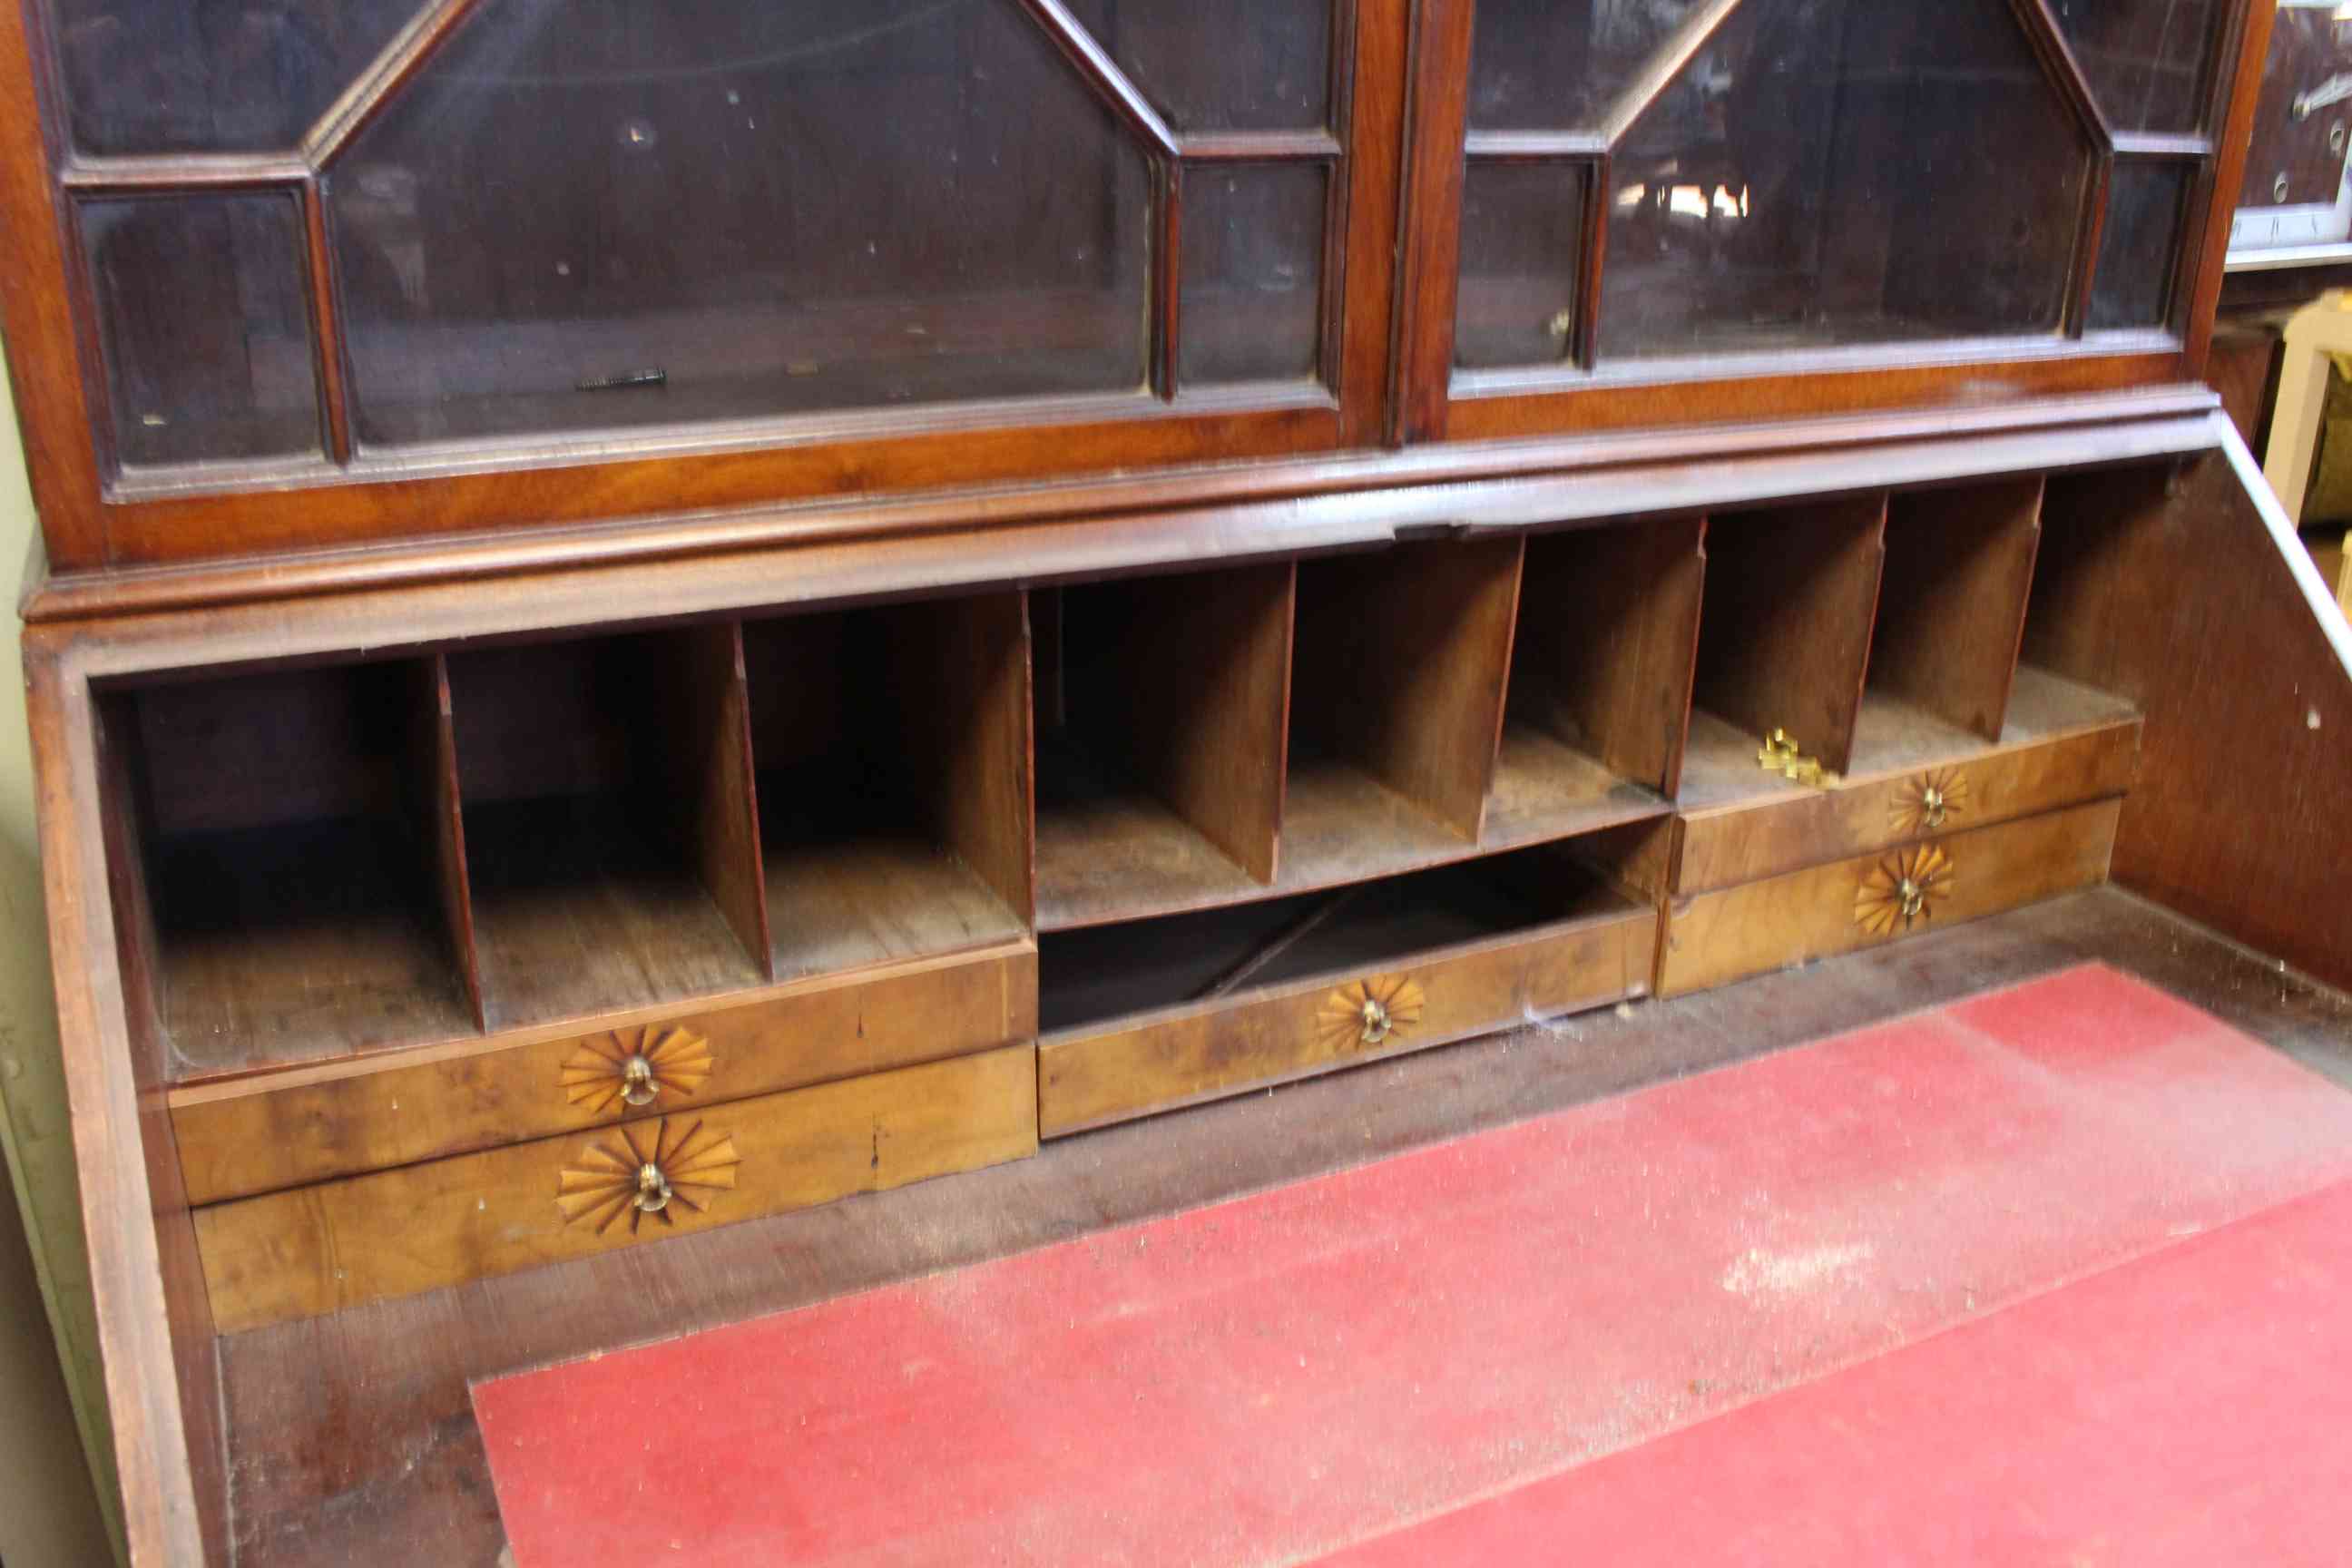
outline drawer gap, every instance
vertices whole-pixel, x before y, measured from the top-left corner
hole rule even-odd
[[[1619,917],[1640,907],[1545,847],[1349,888],[1223,909],[1047,934],[1039,939],[1040,1026],[1044,1034],[1097,1028],[1108,1022],[1164,1009],[1213,1004],[1323,977],[1351,977],[1405,963],[1442,951],[1524,935],[1586,920]]]

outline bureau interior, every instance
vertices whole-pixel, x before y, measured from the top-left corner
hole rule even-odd
[[[161,1032],[170,1077],[186,1079],[465,1033],[472,1028],[458,870],[439,827],[445,809],[436,667],[428,658],[252,673],[103,692],[97,704],[108,851],[133,1027]]]
[[[462,651],[447,658],[467,865],[486,1013],[492,1027],[604,1012],[753,985],[763,977],[765,952],[750,889],[757,875],[741,757],[717,739],[740,721],[740,681],[729,625]]]
[[[1023,595],[1002,592],[935,601],[746,621],[742,637],[767,916],[778,980],[955,951],[1024,935],[1031,910],[1029,651]]]
[[[1167,1008],[1211,1005],[1290,983],[1357,976],[1486,942],[1548,931],[1590,918],[1621,915],[1638,906],[1556,847],[1540,847],[1423,871],[1240,906],[1046,934],[1039,940],[1040,1028],[1047,1037]]]

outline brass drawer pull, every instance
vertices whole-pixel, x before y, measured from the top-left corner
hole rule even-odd
[[[1905,834],[1940,830],[1952,816],[1964,813],[1969,801],[1969,784],[1966,773],[1957,766],[1929,770],[1902,790],[1891,809],[1891,825],[1895,832]]]
[[[1890,934],[1898,929],[1909,931],[1916,921],[1932,917],[1937,905],[1951,894],[1954,885],[1952,861],[1940,846],[1927,845],[1892,855],[1864,875],[1855,898],[1854,917],[1857,924],[1873,934]]]
[[[1405,1037],[1422,1018],[1425,998],[1419,984],[1404,976],[1381,976],[1340,987],[1328,997],[1318,1015],[1318,1038],[1325,1057],[1338,1057]]]
[[[673,1204],[698,1215],[707,1210],[719,1192],[734,1189],[740,1159],[730,1134],[710,1131],[699,1120],[674,1137],[671,1119],[665,1118],[649,1129],[642,1122],[620,1127],[583,1147],[559,1174],[557,1202],[567,1226],[583,1222],[602,1236],[625,1218],[630,1234],[635,1234],[646,1215],[657,1217],[666,1225],[676,1225]]]
[[[603,1039],[586,1042],[562,1066],[560,1081],[569,1103],[583,1106],[592,1116],[650,1106],[665,1092],[689,1099],[716,1068],[714,1056],[706,1039],[681,1026],[660,1029],[649,1026],[634,1031],[635,1038],[616,1030]]]

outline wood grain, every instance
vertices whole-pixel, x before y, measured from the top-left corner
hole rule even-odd
[[[1895,769],[1857,772],[1833,789],[1791,791],[1736,805],[1690,811],[1680,818],[1680,847],[1673,891],[1686,895],[1744,883],[1932,836],[1913,823],[1909,807],[1929,778],[1958,774],[1966,793],[1952,807],[1947,824],[1956,831],[2122,795],[2132,784],[2139,755],[2139,720],[2126,713],[2017,738],[2001,745],[1956,746],[1941,756]]]
[[[1066,745],[1055,745],[1056,777],[1040,780],[1039,815],[1057,816],[1056,836],[1093,820],[1099,805],[1124,793],[1130,778],[1257,884],[1271,883],[1276,868],[1292,639],[1294,570],[1286,563],[1102,584],[1064,592],[1065,664],[1072,739],[1106,771],[1101,781],[1078,782],[1086,761]],[[1066,864],[1060,852],[1049,857],[1040,824],[1041,905],[1056,897],[1046,879]],[[1108,856],[1129,840],[1126,834],[1105,834],[1099,848]],[[1157,875],[1157,853],[1132,868],[1146,881]],[[1105,863],[1089,879],[1124,875],[1116,864]]]
[[[685,629],[659,645],[671,666],[667,678],[676,700],[662,705],[656,717],[667,731],[659,787],[669,802],[686,803],[684,837],[701,881],[762,978],[775,977],[762,865],[759,812],[740,627],[732,621]]]
[[[425,782],[416,795],[433,851],[445,931],[464,984],[467,1003],[476,1029],[488,1028],[467,863],[452,710],[446,658],[438,653],[416,664],[418,690],[413,708],[412,754]]]
[[[1034,1048],[1026,1045],[786,1092],[674,1118],[674,1133],[698,1123],[731,1139],[740,1160],[733,1190],[719,1194],[700,1213],[673,1202],[667,1226],[653,1219],[632,1231],[625,1222],[600,1234],[588,1223],[567,1223],[556,1202],[561,1173],[582,1163],[590,1147],[617,1140],[618,1131],[541,1141],[205,1208],[195,1218],[215,1321],[224,1334],[755,1218],[1024,1156],[1036,1150]]]
[[[1868,661],[1883,558],[1886,498],[1873,496],[1710,518],[1705,539],[1708,562],[1694,693],[1694,703],[1761,738],[1774,729],[1784,729],[1826,768],[1842,773],[1851,765],[1853,736]]]
[[[1477,841],[1493,779],[1519,591],[1520,542],[1513,538],[1402,545],[1389,552],[1307,562],[1299,566],[1290,724],[1293,756],[1335,757],[1357,766],[1465,839]]]
[[[2105,880],[2122,802],[2112,799],[1936,838],[1933,842],[1951,861],[1950,894],[1913,931],[1874,935],[1856,921],[1856,890],[1895,851],[1883,851],[1825,864],[1670,902],[1656,986],[1659,995],[1672,996],[1968,921]]]
[[[1588,752],[1615,774],[1671,797],[1679,786],[1696,662],[1705,567],[1702,519],[1691,517],[1534,537],[1529,541],[1510,682],[1511,718]]]
[[[714,1062],[709,1079],[687,1093],[665,1092],[651,1105],[625,1113],[639,1119],[982,1050],[1034,1036],[1036,1026],[1034,952],[1026,942],[952,960],[932,960],[790,985],[720,1006],[621,1014],[577,1032],[532,1031],[335,1067],[268,1074],[173,1093],[169,1102],[189,1202],[208,1204],[611,1123],[620,1116],[574,1102],[563,1090],[564,1070],[588,1047],[608,1051],[644,1031],[686,1030],[705,1041]]]
[[[1871,650],[1869,681],[1932,714],[1995,742],[2001,736],[2038,545],[2042,481],[2037,477],[1989,485],[1898,493],[1891,500],[1886,529],[1886,556]]]
[[[2144,767],[2125,812],[2116,854],[2116,879],[2257,948],[2339,984],[2352,983],[2352,913],[2340,895],[2343,823],[2352,816],[2352,634],[2226,416],[2212,416],[2223,452],[2180,473],[2165,467],[2053,480],[2045,508],[2045,548],[2026,635],[2027,658],[2128,699],[2145,709]]]
[[[1362,960],[1360,974],[1339,970],[1306,981],[1254,988],[1218,1004],[1159,1012],[1108,1028],[1075,1030],[1046,1038],[1039,1051],[1040,1131],[1048,1138],[1467,1037],[1523,1019],[1553,1016],[1641,994],[1646,986],[1656,918],[1654,910],[1626,904],[1613,912],[1582,917],[1480,943]],[[1424,997],[1419,1020],[1376,1045],[1333,1035],[1328,1016],[1333,994],[1353,981],[1375,976],[1412,983]]]

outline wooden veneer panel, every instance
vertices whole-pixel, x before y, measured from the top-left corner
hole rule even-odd
[[[1513,1024],[1613,1002],[1646,991],[1656,931],[1656,910],[1597,892],[1557,920],[1465,942],[1445,910],[1408,907],[1376,910],[1352,931],[1341,931],[1356,918],[1346,910],[1333,917],[1335,952],[1309,952],[1320,936],[1305,936],[1282,972],[1309,971],[1307,977],[1255,984],[1215,999],[1154,1009],[1051,1035],[1041,1044],[1039,1075],[1041,1134],[1053,1137],[1468,1037]],[[1349,1011],[1369,995],[1395,1010],[1395,1026],[1381,1038],[1368,1039]],[[1178,941],[1142,931],[1141,943]],[[1378,901],[1388,889],[1373,889],[1362,896]],[[1071,955],[1085,969],[1091,958]]]
[[[319,1068],[277,1073],[181,1090],[170,1097],[182,1170],[191,1203],[208,1204],[614,1122],[703,1108],[726,1101],[992,1047],[1035,1034],[1035,952],[1025,942],[981,953],[798,982],[713,1006],[620,1015],[588,1026],[559,1026]],[[610,1101],[599,1063],[658,1047],[694,1065],[682,1076],[665,1075],[651,1103],[635,1109]]]
[[[1886,556],[1870,656],[1869,683],[1989,740],[2000,740],[2017,661],[2039,542],[2042,479],[2035,476],[1999,483],[1899,493],[1891,499],[1886,531]]]
[[[2105,880],[2122,801],[2111,799],[1944,837],[1906,848],[1881,850],[1670,902],[1660,955],[1657,994],[1671,996],[1983,916]],[[1889,930],[1874,930],[1857,914],[1864,884],[1923,851],[1941,855],[1946,895],[1929,900],[1932,912],[1907,926],[1899,921]]]
[[[204,1208],[194,1217],[215,1327],[226,1334],[751,1219],[1024,1156],[1036,1149],[1034,1048],[1024,1044],[582,1134],[551,1138]],[[589,1176],[682,1143],[689,1153],[668,1207],[633,1225],[626,1208],[600,1228],[601,1209],[568,1217],[558,1194],[581,1194]]]
[[[1294,750],[1339,759],[1361,770],[1463,838],[1477,841],[1493,783],[1519,589],[1522,542],[1508,538],[1413,543],[1369,556],[1345,556],[1303,563],[1299,569],[1289,737]]]
[[[1583,751],[1614,774],[1670,797],[1678,786],[1687,729],[1706,568],[1702,519],[1692,517],[1538,536],[1528,543],[1509,696],[1509,722]]]
[[[1886,499],[1881,494],[1710,518],[1706,533],[1706,591],[1694,692],[1696,705],[1761,738],[1774,729],[1785,730],[1826,769],[1842,773],[1850,765],[1854,729],[1868,663],[1882,569]]]

